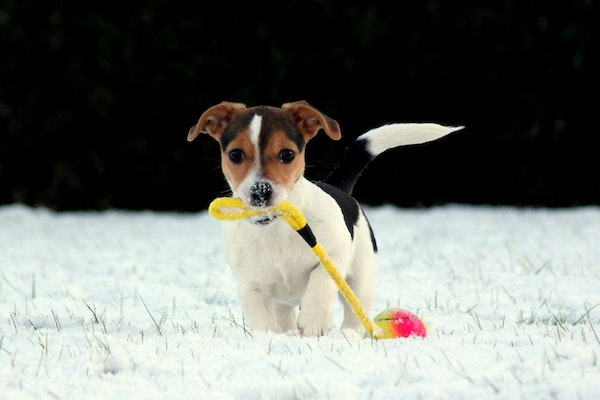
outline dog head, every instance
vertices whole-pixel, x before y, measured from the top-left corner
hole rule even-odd
[[[322,128],[331,139],[338,140],[342,137],[338,123],[304,101],[284,103],[281,108],[267,106],[247,107],[242,103],[223,102],[208,109],[201,116],[197,124],[190,129],[187,140],[192,141],[201,133],[207,133],[220,143],[222,160],[221,164],[223,173],[234,195],[253,207],[267,207],[276,205],[285,200],[288,194],[304,173],[305,165],[305,146]],[[264,218],[253,222],[262,223],[269,223],[271,218]]]

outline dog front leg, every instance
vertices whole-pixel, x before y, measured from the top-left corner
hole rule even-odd
[[[251,329],[257,331],[265,330],[279,333],[282,331],[277,318],[275,302],[272,297],[266,294],[254,285],[243,285],[238,290],[242,309],[244,313],[246,322]]]
[[[323,335],[331,330],[333,326],[333,313],[334,303],[336,299],[337,287],[327,272],[321,265],[314,269],[310,275],[305,294],[301,300],[299,317],[298,318],[298,328],[302,336],[319,336]]]

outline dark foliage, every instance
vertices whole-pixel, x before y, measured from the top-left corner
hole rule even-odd
[[[368,129],[389,122],[428,121],[467,126],[466,130],[435,143],[387,152],[365,172],[354,194],[367,205],[388,202],[403,206],[424,206],[453,202],[483,204],[566,206],[600,203],[595,121],[599,43],[597,5],[594,1],[544,2],[520,1],[475,2],[421,1],[400,2],[386,1],[359,2],[330,0],[226,2],[150,1],[3,0],[0,13],[0,204],[18,202],[61,210],[118,208],[197,211],[227,189],[220,174],[218,145],[207,135],[187,144],[186,133],[204,109],[223,100],[274,105],[303,98],[339,122],[345,139],[334,144],[321,134],[307,148],[309,178],[322,179],[348,141]]]

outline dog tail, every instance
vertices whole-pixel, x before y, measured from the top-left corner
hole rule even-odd
[[[345,152],[335,165],[329,175],[325,178],[324,182],[351,194],[354,187],[362,172],[373,159],[383,152],[401,146],[421,144],[438,139],[451,133],[464,128],[464,126],[451,127],[432,123],[397,123],[382,126],[368,131],[360,136],[347,148]]]

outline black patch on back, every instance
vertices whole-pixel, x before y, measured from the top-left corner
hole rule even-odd
[[[354,239],[354,228],[356,225],[361,212],[360,204],[352,197],[342,190],[327,183],[321,182],[313,182],[321,189],[328,194],[338,203],[343,215],[345,223],[352,239]],[[377,252],[377,246],[374,234],[370,224],[368,220],[365,216],[370,232],[374,252]]]
[[[356,183],[362,172],[374,157],[368,150],[368,143],[366,139],[360,139],[352,143],[336,163],[330,173],[324,180],[326,183],[336,187],[349,194],[351,194]]]

